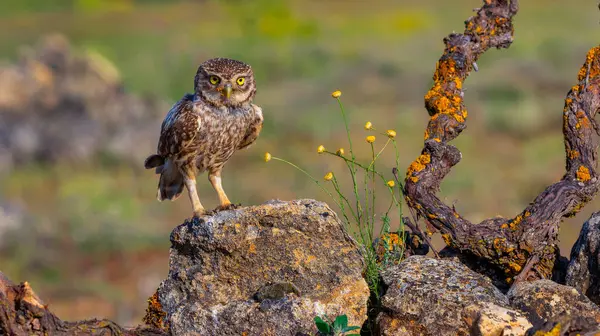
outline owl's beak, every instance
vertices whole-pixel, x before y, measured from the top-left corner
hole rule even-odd
[[[228,99],[230,98],[232,91],[232,87],[231,83],[227,83],[226,85],[225,83],[224,89],[223,89],[225,97]]]

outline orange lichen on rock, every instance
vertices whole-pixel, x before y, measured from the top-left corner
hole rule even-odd
[[[580,166],[577,172],[577,180],[581,182],[586,182],[590,180],[591,178],[590,173],[588,168],[582,165],[583,166]]]
[[[406,174],[407,178],[410,178],[415,184],[418,180],[418,176],[413,176],[413,174],[421,171],[426,168],[426,165],[431,162],[431,158],[429,154],[425,153],[426,154],[421,154],[409,167]]]
[[[162,306],[158,299],[158,293],[156,292],[147,300],[148,304],[145,315],[143,318],[143,322],[148,325],[169,332],[169,326],[166,320],[166,313],[162,310]]]
[[[514,262],[510,262],[509,261],[508,266],[514,273],[517,273],[521,271],[522,267],[522,266]]]

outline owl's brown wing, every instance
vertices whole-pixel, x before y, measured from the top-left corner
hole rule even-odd
[[[158,145],[157,154],[163,157],[169,157],[175,160],[183,158],[187,155],[186,150],[193,142],[198,132],[200,125],[198,117],[194,111],[193,106],[194,95],[190,94],[186,94],[183,98],[174,105],[168,113],[162,124],[160,137]]]
[[[252,104],[252,107],[255,114],[255,118],[251,122],[244,137],[240,143],[237,148],[238,150],[243,149],[249,146],[255,142],[259,135],[262,128],[263,122],[263,118],[262,109],[256,105]]]

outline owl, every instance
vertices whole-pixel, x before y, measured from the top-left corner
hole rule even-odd
[[[236,151],[246,148],[255,142],[262,128],[263,120],[262,109],[252,102],[256,92],[256,84],[252,69],[249,65],[240,61],[224,58],[215,58],[206,61],[199,66],[194,79],[194,94],[185,94],[168,112],[162,124],[156,153],[146,158],[144,165],[146,169],[154,168],[156,173],[160,175],[157,196],[158,201],[177,199],[183,191],[184,185],[187,190],[192,207],[194,216],[200,216],[207,213],[199,198],[196,187],[196,176],[206,171],[210,182],[218,194],[220,205],[217,210],[232,208],[232,204],[223,189],[221,175],[223,167]]]

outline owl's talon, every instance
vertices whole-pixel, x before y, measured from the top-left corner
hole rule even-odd
[[[233,210],[237,209],[242,205],[240,204],[234,204],[230,203],[225,205],[220,205],[213,210],[214,213],[227,210]]]

